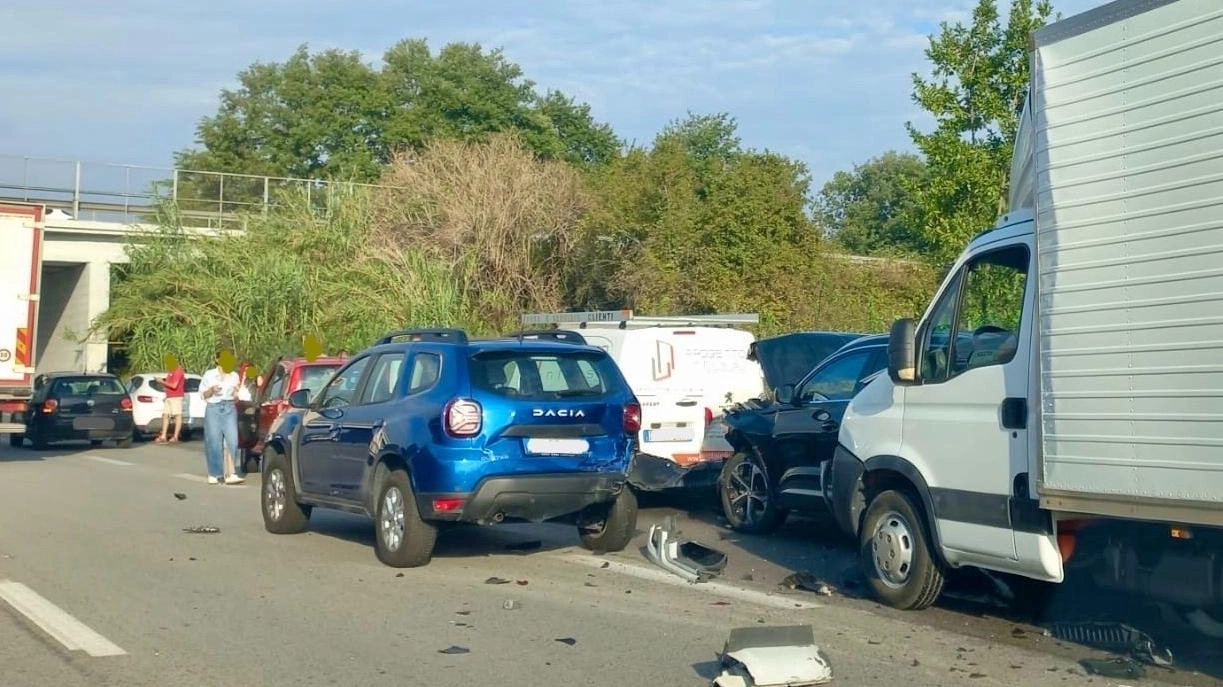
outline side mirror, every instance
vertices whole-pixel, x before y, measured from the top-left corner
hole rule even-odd
[[[794,401],[796,388],[794,384],[784,384],[775,390],[775,398],[778,403],[784,405],[792,405]]]
[[[893,382],[897,384],[908,385],[916,382],[916,324],[912,318],[903,318],[895,321],[891,327],[888,345],[888,373]]]
[[[303,409],[309,407],[310,395],[310,390],[306,388],[302,388],[295,391],[289,395],[288,400],[290,407],[299,409]]]

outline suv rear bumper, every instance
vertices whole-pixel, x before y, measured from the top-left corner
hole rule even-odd
[[[625,475],[613,473],[574,474],[564,473],[488,477],[482,480],[471,493],[421,493],[416,496],[418,511],[424,519],[429,520],[484,524],[506,521],[544,522],[577,513],[589,506],[613,500],[626,485]],[[461,508],[440,512],[434,509],[434,501],[439,499],[464,499]]]

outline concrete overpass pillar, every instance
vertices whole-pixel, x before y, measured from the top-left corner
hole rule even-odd
[[[76,371],[106,371],[108,352],[107,337],[102,334],[81,342],[95,319],[109,308],[110,282],[110,264],[102,260],[83,263],[44,263],[38,325],[37,364],[39,371],[71,370]]]

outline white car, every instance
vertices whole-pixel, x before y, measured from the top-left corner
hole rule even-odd
[[[165,388],[160,380],[165,377],[166,373],[138,373],[129,379],[127,388],[133,404],[133,417],[136,437],[152,437],[160,434],[165,395]],[[189,440],[194,433],[203,431],[205,404],[199,392],[201,376],[188,373],[185,377],[183,419],[183,427],[180,433],[180,439]]]

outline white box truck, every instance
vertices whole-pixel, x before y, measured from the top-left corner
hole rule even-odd
[[[919,323],[901,319],[891,329],[888,372],[865,387],[849,405],[824,490],[834,516],[860,542],[862,563],[874,593],[895,608],[922,608],[938,598],[947,568],[971,566],[1060,583],[1067,569],[1093,577],[1096,584],[1170,604],[1218,634],[1223,598],[1223,3],[1218,0],[1120,0],[1042,28],[1032,36],[1031,82],[1012,164],[1009,212],[971,242],[952,267]]]
[[[523,316],[524,336],[550,336],[598,347],[610,352],[642,406],[642,429],[638,437],[638,456],[629,482],[641,490],[713,487],[723,462],[733,454],[723,421],[726,409],[741,401],[759,396],[765,392],[763,372],[758,364],[748,359],[749,348],[756,339],[751,332],[736,328],[757,324],[758,314],[670,316],[640,316],[630,310],[527,314]]]
[[[0,253],[0,433],[8,433],[10,445],[20,445],[24,428],[22,419],[32,394],[36,363],[36,331],[41,270],[44,207],[36,204],[2,203],[0,207],[0,239],[5,247]]]

